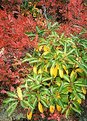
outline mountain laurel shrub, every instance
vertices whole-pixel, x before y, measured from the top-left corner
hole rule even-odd
[[[27,112],[27,117],[30,121],[31,119],[35,109],[41,111],[39,112],[43,114],[48,108],[49,112],[53,114],[55,110],[59,112],[60,114],[64,114],[67,118],[70,113],[70,112],[74,111],[80,114],[81,114],[81,108],[80,106],[83,100],[85,100],[85,96],[87,87],[87,58],[86,60],[87,54],[87,45],[86,40],[81,39],[76,36],[71,35],[71,37],[65,37],[62,33],[60,37],[57,32],[52,28],[55,28],[56,24],[52,25],[49,22],[48,29],[42,31],[37,26],[37,32],[38,38],[39,40],[38,45],[34,50],[32,54],[28,53],[27,52],[25,58],[23,58],[22,63],[26,62],[30,64],[31,68],[29,68],[29,73],[25,79],[24,77],[23,83],[19,86],[15,90],[14,92],[7,92],[8,96],[8,98],[4,100],[3,104],[8,105],[7,112],[9,116],[10,116],[15,109],[19,105],[24,108]],[[29,32],[25,33],[32,38],[36,34],[34,33],[27,33]],[[50,32],[47,31],[50,30]]]

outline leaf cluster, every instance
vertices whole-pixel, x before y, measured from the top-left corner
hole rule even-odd
[[[48,108],[50,112],[50,113],[54,113],[55,110],[59,111],[58,112],[66,115],[67,118],[70,113],[70,112],[74,111],[80,114],[81,114],[80,105],[85,98],[86,91],[87,85],[87,59],[86,61],[87,53],[87,47],[86,40],[80,39],[78,37],[71,35],[71,38],[65,37],[63,33],[60,37],[58,34],[53,28],[48,36],[45,36],[46,33],[44,31],[44,36],[39,35],[39,41],[38,46],[34,49],[33,54],[27,53],[25,58],[24,58],[22,62],[28,62],[31,66],[32,68],[26,78],[24,78],[24,83],[18,87],[19,91],[15,89],[15,93],[9,92],[8,93],[9,98],[3,102],[6,104],[9,104],[7,111],[10,115],[16,107],[18,103],[25,109],[30,110],[30,115],[28,115],[29,119],[30,119],[32,115],[31,115],[34,110],[38,108],[38,110],[42,113],[44,113]]]

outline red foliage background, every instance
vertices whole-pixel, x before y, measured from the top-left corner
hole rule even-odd
[[[76,34],[80,33],[83,29],[87,29],[87,18],[86,7],[84,3],[84,0],[64,0],[67,2],[65,2],[62,0],[39,0],[41,1],[37,4],[40,5],[45,5],[49,14],[60,23],[61,23],[61,24],[60,28],[58,32],[61,34],[61,33],[65,33],[65,35],[69,36],[72,32],[72,34]],[[87,34],[85,34],[84,37],[87,38]]]
[[[36,39],[32,41],[24,34],[27,31],[35,31],[36,25],[36,23],[31,16],[29,17],[25,17],[21,15],[20,14],[16,20],[12,14],[13,13],[6,14],[8,13],[4,10],[0,10],[0,84],[6,87],[6,86],[9,86],[12,90],[12,85],[14,85],[20,82],[20,71],[24,71],[23,73],[27,72],[26,71],[26,69],[24,69],[26,65],[21,65],[20,61],[18,61],[28,50],[36,45],[37,41]],[[10,89],[8,87],[6,88]]]

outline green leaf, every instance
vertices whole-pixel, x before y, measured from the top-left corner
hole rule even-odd
[[[24,58],[22,62],[22,63],[27,62],[33,61],[37,59],[36,58],[30,57],[28,58]]]
[[[67,56],[71,54],[76,50],[74,49],[72,49],[68,54],[67,52]]]
[[[7,104],[13,101],[14,101],[18,100],[14,98],[8,98],[4,100],[3,103],[3,104]]]
[[[40,33],[41,31],[38,27],[37,25],[36,28],[37,33]]]
[[[71,109],[72,109],[76,112],[80,114],[81,114],[81,110],[72,106],[71,105]]]
[[[43,105],[48,108],[48,106],[45,100],[43,99],[40,100]]]
[[[70,100],[68,100],[68,95],[61,95],[61,101],[66,103]],[[68,91],[67,90],[67,92],[68,92]],[[65,93],[66,93],[66,92],[65,91]]]
[[[23,99],[20,103],[23,108],[29,108],[29,106],[32,110],[33,108],[33,107],[28,101],[24,100]]]
[[[34,101],[33,105],[34,109],[37,103],[37,97]]]
[[[78,83],[77,85],[77,83],[74,85],[81,87],[87,87],[87,85],[82,84]]]
[[[30,58],[33,56],[29,53],[26,53],[26,56]]]
[[[25,32],[25,34],[29,37],[36,37],[34,36],[36,35],[31,32]]]
[[[52,59],[53,55],[50,53],[46,53],[48,54],[42,56],[46,59]]]
[[[41,91],[41,95],[49,95],[50,97],[50,93],[49,89],[45,88],[42,88]]]
[[[67,46],[65,42],[64,49],[64,54],[66,54]]]
[[[48,22],[47,27],[48,25],[48,29],[51,29],[51,22]]]
[[[74,101],[73,100],[73,105],[76,106],[74,107],[78,109],[79,107],[78,103]]]
[[[67,109],[65,115],[65,116],[67,119],[70,113],[70,109]]]
[[[29,75],[31,74],[27,75],[30,80],[34,80],[36,79],[31,76]],[[28,81],[28,80],[27,79],[27,81]]]
[[[78,63],[78,65],[85,73],[86,75],[87,73],[87,68],[85,68],[84,64],[80,63]]]
[[[76,92],[76,88],[73,84],[73,92],[74,96],[78,98],[79,100],[80,98],[80,97],[77,91]]]
[[[50,78],[47,78],[41,81],[44,82],[52,79],[52,77],[48,77]]]
[[[81,93],[79,93],[80,98],[85,100],[85,95]]]
[[[64,108],[64,104],[61,99],[58,99],[58,103],[62,108],[63,109]]]
[[[51,26],[52,28],[58,26],[59,25],[58,22],[56,22]]]
[[[40,62],[40,60],[34,60],[32,61],[28,62],[31,64]]]
[[[40,88],[42,85],[36,85],[32,87],[32,91]]]
[[[64,114],[65,113],[67,109],[67,105],[64,105],[63,109],[62,110],[62,114]]]
[[[18,102],[16,102],[11,104],[10,105],[7,109],[6,111],[8,114],[9,117],[14,111],[17,106]]]
[[[63,77],[66,81],[70,82],[69,76],[68,75],[64,75]]]
[[[8,96],[12,97],[17,98],[17,95],[15,93],[11,92],[7,92]]]

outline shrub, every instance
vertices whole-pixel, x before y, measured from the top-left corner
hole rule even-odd
[[[31,47],[32,48],[37,44],[36,39],[34,39],[33,44],[30,40],[24,33],[26,31],[34,31],[36,27],[36,22],[33,21],[32,16],[31,18],[27,18],[19,14],[17,19],[15,19],[12,13],[8,13],[4,10],[0,10],[0,81],[1,87],[0,86],[0,91],[1,93],[3,89],[8,90],[15,85],[20,83],[20,78],[22,78],[23,72],[24,72],[25,74],[27,69],[25,64],[24,65],[21,65],[20,58],[23,57],[27,50],[27,53]],[[23,67],[26,68],[26,69],[21,68]],[[24,71],[25,70],[25,72]]]
[[[70,113],[70,112],[74,111],[80,114],[81,114],[80,105],[85,98],[87,83],[87,64],[86,66],[87,61],[86,58],[87,54],[87,50],[86,52],[87,47],[86,40],[80,39],[76,36],[71,35],[71,38],[66,38],[63,33],[60,37],[55,30],[52,28],[58,25],[54,24],[55,25],[48,24],[48,29],[43,31],[41,30],[37,27],[37,35],[38,33],[39,41],[38,46],[34,49],[33,54],[27,53],[25,58],[24,58],[22,62],[26,62],[30,64],[31,68],[30,67],[30,72],[24,80],[23,82],[24,83],[17,87],[17,89],[13,92],[7,92],[8,96],[8,99],[4,100],[4,104],[6,104],[10,107],[7,108],[8,115],[10,116],[17,106],[19,103],[21,107],[22,107],[27,110],[27,117],[30,121],[31,120],[33,112],[38,109],[42,114],[48,109],[50,113],[52,113],[53,114],[55,110],[59,112],[57,113],[64,114],[67,118]],[[35,33],[27,33],[29,37],[30,36],[35,36]],[[48,30],[50,30],[50,34],[48,34]]]

